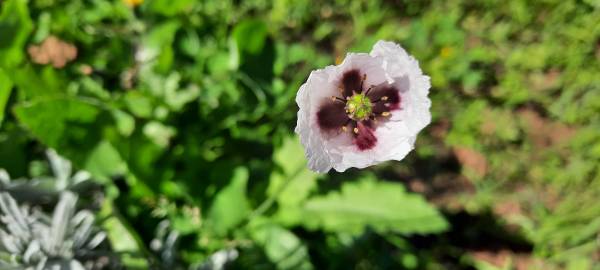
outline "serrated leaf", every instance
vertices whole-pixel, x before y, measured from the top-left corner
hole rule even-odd
[[[231,229],[243,221],[247,216],[250,211],[250,207],[246,195],[246,189],[248,178],[248,170],[243,167],[239,167],[234,170],[232,179],[228,185],[217,193],[208,216],[210,224],[215,232],[220,235],[224,235]]]
[[[327,231],[359,233],[368,226],[379,232],[394,232],[406,234],[421,233],[434,233],[443,231],[448,227],[447,223],[435,208],[424,200],[420,195],[407,193],[401,184],[384,182],[377,182],[372,179],[365,179],[358,182],[347,182],[342,187],[341,192],[333,191],[326,195],[311,198],[302,206],[303,224],[310,229],[322,229]]]

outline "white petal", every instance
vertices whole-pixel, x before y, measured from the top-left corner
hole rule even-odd
[[[296,96],[296,101],[300,108],[297,115],[298,118],[295,132],[299,134],[301,142],[305,147],[306,151],[305,155],[308,160],[308,165],[311,170],[323,173],[329,171],[332,166],[323,145],[324,142],[319,133],[318,127],[315,127],[315,110],[323,98],[333,95],[336,91],[335,87],[327,88],[327,86],[332,86],[329,82],[329,78],[334,72],[334,68],[330,66],[323,69],[312,71],[306,83],[302,85]]]

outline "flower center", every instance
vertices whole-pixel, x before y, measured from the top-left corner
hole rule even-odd
[[[365,120],[369,118],[372,114],[373,106],[370,99],[364,94],[360,93],[355,93],[347,99],[345,109],[348,116],[352,119],[358,121]]]

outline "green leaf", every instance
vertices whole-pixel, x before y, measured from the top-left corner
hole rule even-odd
[[[231,229],[242,222],[246,218],[250,211],[250,207],[246,195],[246,188],[249,174],[247,169],[243,167],[239,167],[234,170],[232,179],[228,185],[218,192],[210,209],[208,217],[215,232],[220,235],[224,235]]]
[[[266,24],[262,21],[252,19],[243,21],[236,25],[233,31],[232,35],[236,43],[238,50],[246,52],[256,54],[262,50],[268,33]]]
[[[72,147],[77,145],[67,143],[67,141],[75,142],[85,140],[88,135],[92,132],[91,124],[95,121],[101,110],[96,106],[78,99],[68,98],[56,98],[36,101],[19,105],[15,107],[14,111],[19,121],[27,127],[35,137],[47,145],[53,148],[59,149],[63,146],[69,145]]]
[[[250,19],[238,23],[234,28],[231,35],[230,46],[231,54],[230,58],[232,67],[236,68],[242,65],[244,61],[244,54],[259,54],[264,48],[268,34],[268,30],[266,25],[262,20]]]
[[[172,45],[177,31],[180,27],[180,24],[176,21],[167,21],[167,22],[154,26],[149,34],[143,37],[142,41],[143,47],[141,55],[143,61],[157,60],[156,63],[156,69],[160,71],[165,72],[169,70],[173,61],[174,55]]]
[[[152,115],[153,104],[149,97],[137,91],[130,91],[125,94],[123,99],[129,111],[136,116],[142,118],[150,118]]]
[[[111,111],[116,124],[116,126],[120,134],[126,137],[129,137],[133,132],[135,128],[135,119],[129,114],[123,111],[116,109],[112,110]]]
[[[262,220],[256,219],[250,226],[252,239],[260,246],[262,247],[269,260],[276,265],[277,269],[314,269],[310,261],[307,249],[298,237],[288,230],[278,225],[271,223],[266,220]]]
[[[171,139],[176,133],[176,129],[172,127],[164,125],[160,122],[156,121],[151,121],[146,124],[143,129],[144,134],[157,145],[164,148],[169,145]]]
[[[89,172],[94,176],[94,179],[101,180],[105,182],[110,181],[110,177],[115,175],[127,173],[127,166],[121,157],[119,153],[109,141],[101,141],[89,154],[85,162],[84,169]]]
[[[7,103],[11,93],[13,84],[12,83],[12,82],[4,72],[1,68],[0,70],[0,126],[1,128],[4,117],[5,111],[5,107]]]
[[[41,100],[23,104],[16,106],[14,110],[20,122],[24,124],[31,132],[34,136],[47,145],[53,148],[60,149],[64,140],[69,138],[76,139],[81,139],[87,135],[83,133],[90,130],[81,127],[80,124],[92,124],[100,112],[99,108],[89,103],[80,100],[69,98],[57,98],[55,99]]]
[[[24,59],[24,47],[28,37],[33,29],[33,24],[28,11],[27,4],[28,0],[9,0],[2,3],[2,13],[0,16],[0,66],[11,67],[18,65]]]
[[[341,192],[334,191],[324,196],[313,197],[306,202],[302,208],[303,224],[310,229],[321,228],[328,231],[359,233],[367,226],[379,232],[394,232],[406,234],[421,233],[435,233],[443,231],[448,227],[447,223],[434,207],[427,203],[420,195],[407,193],[401,184],[384,182],[378,182],[373,179],[365,179],[358,182],[348,182],[343,185]]]
[[[18,69],[6,70],[7,73],[19,91],[21,99],[34,99],[60,96],[65,93],[65,88],[63,78],[50,66],[39,69],[34,68],[30,65],[26,65]]]

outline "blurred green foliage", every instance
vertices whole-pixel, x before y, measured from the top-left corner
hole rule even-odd
[[[211,264],[218,252],[237,250],[229,265],[236,269],[505,269],[524,267],[532,269],[599,269],[600,255],[600,34],[600,2],[596,0],[355,1],[263,0],[234,1],[150,0],[6,0],[0,2],[0,163],[13,177],[35,177],[48,170],[43,153],[49,146],[72,161],[77,168],[89,171],[103,188],[104,201],[97,215],[113,249],[127,268],[193,269]],[[295,93],[311,71],[337,62],[349,51],[368,51],[378,39],[395,40],[417,58],[432,82],[433,124],[420,135],[415,152],[402,162],[390,162],[368,170],[320,175],[307,171],[301,147],[292,134],[296,116]],[[51,35],[77,47],[77,57],[62,69],[34,61],[32,49]],[[178,237],[176,244],[150,248],[160,223],[167,220]],[[490,240],[521,237],[526,248],[517,248],[508,241]],[[52,47],[46,53],[61,51],[61,47]],[[461,217],[475,218],[479,222],[467,222]]]

